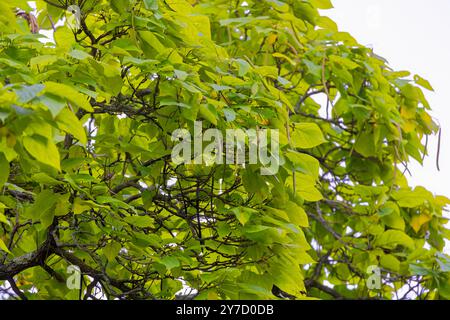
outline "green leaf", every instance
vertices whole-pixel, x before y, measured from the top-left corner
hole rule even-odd
[[[287,213],[283,210],[270,207],[266,207],[266,214],[282,221],[289,222],[289,217]]]
[[[1,212],[0,213],[0,222],[5,224],[9,226],[10,224],[10,223],[6,216]],[[1,203],[0,204],[0,209],[5,209],[1,207],[3,206],[1,205],[5,206]]]
[[[201,104],[200,107],[199,111],[201,116],[205,119],[209,121],[211,123],[215,125],[217,125],[217,119],[216,114],[212,111],[213,107],[209,105],[205,104]]]
[[[298,184],[297,187],[297,193],[306,201],[312,202],[316,202],[322,200],[323,196],[317,188],[313,187],[310,185]]]
[[[443,253],[437,253],[436,256],[438,257],[438,261],[437,259],[441,271],[444,272],[450,272],[450,258],[447,254]]]
[[[221,78],[221,82],[226,85],[235,87],[236,86],[244,86],[248,84],[249,83],[239,78],[230,76],[224,76]]]
[[[282,12],[288,12],[289,10],[289,5],[284,2],[277,0],[264,0],[267,2],[272,5],[275,10]]]
[[[55,117],[65,108],[67,104],[65,100],[60,98],[60,97],[47,93],[39,97],[39,101],[48,108],[51,113],[53,117]]]
[[[295,178],[295,189],[298,195],[299,195],[305,200],[311,202],[315,202],[319,201],[323,199],[323,197],[319,190],[315,187],[316,183],[316,179],[312,178],[311,176],[299,173],[296,173]],[[287,178],[287,184],[293,189],[293,177],[291,176]]]
[[[266,231],[271,229],[270,227],[261,225],[250,225],[245,227],[245,232],[248,233],[257,233]]]
[[[144,0],[144,2],[146,9],[154,11],[158,10],[158,0]]]
[[[401,245],[411,250],[413,250],[415,246],[414,241],[406,234],[402,231],[396,230],[390,230],[386,231],[378,237],[375,241],[375,245],[381,247],[386,248],[390,248],[394,249],[397,245]]]
[[[414,215],[411,219],[410,224],[414,231],[417,233],[419,232],[422,226],[431,220],[432,220],[432,217],[425,213],[422,213],[418,215]]]
[[[395,256],[388,254],[381,256],[380,261],[381,266],[390,270],[397,272],[400,270],[400,262]]]
[[[180,263],[178,259],[172,256],[166,256],[162,258],[161,257],[160,262],[169,270],[180,266]]]
[[[238,207],[240,208],[233,208],[231,211],[236,217],[241,224],[241,225],[245,225],[251,218],[255,213],[256,212],[255,210],[243,207]]]
[[[420,266],[415,264],[413,264],[409,265],[409,267],[410,272],[414,275],[425,276],[433,275],[433,270],[430,269],[425,267]]]
[[[85,145],[87,142],[87,138],[85,130],[83,126],[79,120],[75,115],[75,114],[66,108],[61,110],[56,119],[59,128],[67,133],[72,135],[75,138],[79,140],[81,144]]]
[[[174,74],[177,79],[183,81],[184,81],[188,78],[189,74],[187,72],[180,70],[174,70]]]
[[[124,218],[124,221],[133,225],[137,227],[145,228],[150,227],[154,225],[153,220],[148,216],[128,216]]]
[[[134,236],[133,243],[141,247],[146,248],[150,246],[157,248],[162,248],[163,246],[163,242],[162,244],[161,239],[158,235],[154,234],[142,234],[136,233]]]
[[[167,50],[166,49],[164,46],[152,32],[148,31],[141,31],[140,33],[139,31],[139,36],[149,45],[155,49],[158,53],[161,53]]]
[[[245,76],[249,71],[251,67],[249,63],[246,61],[242,59],[235,59],[235,60],[238,65],[238,75],[241,77]]]
[[[38,96],[38,94],[42,92],[44,90],[44,86],[39,84],[35,85],[29,86],[24,86],[20,89],[15,90],[15,92],[18,98],[18,102],[25,104],[29,102]]]
[[[102,250],[102,251],[110,262],[115,260],[119,253],[122,248],[122,247],[119,243],[115,242],[109,242]]]
[[[405,229],[405,223],[403,218],[397,213],[392,213],[383,217],[382,216],[382,221],[388,226],[394,229],[396,229],[404,231]]]
[[[40,172],[33,175],[32,176],[32,180],[44,185],[49,185],[53,186],[62,184],[62,182],[55,179],[43,172]]]
[[[92,57],[91,56],[89,53],[88,53],[84,51],[75,49],[76,50],[73,50],[68,53],[71,57],[76,59],[79,60],[84,60]]]
[[[309,175],[315,179],[318,178],[320,165],[318,160],[313,157],[309,155],[293,151],[289,151],[286,155],[289,160],[294,164],[296,170],[302,173]]]
[[[236,117],[236,113],[233,109],[229,108],[224,108],[223,111],[225,117],[228,122],[230,122],[235,121]]]
[[[101,204],[112,204],[122,208],[129,209],[131,208],[131,206],[124,202],[118,199],[108,196],[98,196],[95,201]]]
[[[10,254],[12,254],[10,250],[7,247],[2,239],[0,237],[0,250],[1,250]]]
[[[310,3],[315,7],[319,9],[330,9],[334,8],[330,0],[309,0]]]
[[[305,59],[303,62],[306,66],[310,74],[316,77],[317,78],[322,78],[322,67],[318,65],[311,61]]]
[[[41,55],[30,59],[30,64],[32,68],[39,66],[39,68],[43,68],[48,65],[52,64],[58,60],[58,56],[56,55]]]
[[[57,27],[55,32],[54,33],[54,38],[56,43],[59,50],[63,52],[66,52],[76,43],[74,35],[71,29],[66,25],[58,27]]]
[[[330,55],[329,57],[330,61],[331,61],[349,70],[352,70],[357,68],[361,66],[360,65],[350,59],[334,55]]]
[[[67,100],[77,106],[89,112],[93,112],[94,111],[92,107],[88,101],[86,97],[73,87],[65,84],[53,82],[49,81],[44,83],[46,92]]]
[[[295,123],[295,128],[293,132],[291,137],[293,146],[297,148],[308,149],[316,147],[326,142],[322,132],[317,124],[313,123]]]
[[[32,156],[37,160],[42,163],[50,166],[60,171],[60,157],[59,152],[57,148],[54,143],[50,141],[46,138],[39,135],[35,135],[31,136],[27,136],[23,138],[23,144],[25,148],[29,153]]]
[[[338,32],[338,27],[336,23],[331,19],[330,18],[325,16],[320,16],[316,21],[317,25],[323,28],[328,29],[333,31]]]
[[[71,210],[70,206],[67,204],[70,203],[70,193],[68,193],[63,195],[58,195],[58,199],[56,204],[55,207],[55,216],[64,216],[68,214]]]
[[[129,8],[130,6],[129,0],[111,0],[110,3],[110,4],[114,11],[115,11],[120,14],[125,14]]]
[[[270,274],[276,275],[273,279],[275,285],[276,285],[282,290],[287,293],[295,296],[299,296],[305,289],[303,281],[302,273],[297,263],[295,263],[285,256],[279,258],[271,264]]]
[[[397,202],[400,207],[407,208],[413,208],[417,207],[421,205],[426,201],[432,201],[433,197],[431,193],[423,188],[417,187],[415,190],[401,189],[394,192],[392,196]]]
[[[415,75],[414,78],[415,82],[422,87],[431,91],[434,91],[434,89],[431,85],[430,82],[424,79],[418,75]]]
[[[4,187],[3,186],[8,180],[10,172],[10,163],[2,152],[0,152],[0,189]]]
[[[296,204],[296,203],[289,201],[286,205],[286,206],[285,210],[289,217],[289,221],[301,227],[309,228],[309,222],[308,217],[304,209]]]
[[[32,217],[34,221],[40,221],[40,229],[45,229],[52,224],[53,220],[55,214],[54,207],[58,199],[58,198],[52,191],[47,189],[37,194],[35,201],[32,206],[28,208],[30,216]]]
[[[377,147],[375,144],[375,139],[373,133],[369,132],[365,132],[360,135],[355,144],[354,147],[357,152],[363,156],[367,158],[370,157],[375,157],[377,154]]]
[[[78,198],[76,198],[73,203],[73,213],[74,215],[78,215],[90,210],[96,207],[94,202],[89,200],[82,200]]]
[[[211,84],[210,86],[216,91],[218,92],[223,91],[229,90],[233,90],[233,87],[225,85],[223,85]]]
[[[269,18],[270,17],[264,16],[259,16],[257,17],[249,17],[233,18],[220,20],[219,22],[221,26],[227,26],[233,24],[235,24],[237,28],[238,27],[255,22],[256,22],[259,20],[265,20]]]

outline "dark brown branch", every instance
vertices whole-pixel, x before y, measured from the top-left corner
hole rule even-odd
[[[23,300],[28,300],[28,299],[25,295],[17,286],[13,278],[8,279],[9,284],[10,282],[11,288],[15,294]]]
[[[54,253],[63,258],[70,263],[74,265],[78,266],[83,274],[88,275],[95,279],[103,279],[105,283],[111,284],[114,287],[118,289],[122,292],[129,292],[129,293],[130,297],[135,298],[140,298],[139,294],[130,291],[132,289],[125,285],[125,281],[118,280],[111,278],[105,273],[97,270],[89,266],[85,262],[74,255],[70,253],[59,248],[55,248]]]
[[[44,270],[51,276],[57,280],[57,281],[61,283],[65,283],[65,281],[64,277],[63,277],[55,271],[49,266],[46,264],[44,263],[41,265]]]
[[[316,215],[310,212],[308,212],[308,216],[312,218],[321,224],[334,238],[340,241],[341,241],[342,236],[331,227],[328,223],[323,217],[321,210],[318,204],[317,205],[317,210],[318,214]]]
[[[8,263],[0,265],[0,280],[8,280],[12,278],[16,275],[25,270],[36,266],[43,265],[45,261],[52,253],[52,247],[51,243],[52,241],[49,236],[48,239],[35,251],[13,259]]]
[[[344,297],[332,288],[326,286],[322,284],[315,280],[313,280],[306,286],[308,290],[309,289],[313,288],[313,287],[330,295],[334,298],[339,300],[343,300],[344,298]]]

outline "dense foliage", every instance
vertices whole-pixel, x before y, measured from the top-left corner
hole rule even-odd
[[[4,297],[38,299],[116,298],[127,299],[173,299],[184,285],[197,291],[197,299],[354,298],[450,298],[450,257],[442,253],[449,232],[443,212],[449,200],[421,188],[409,188],[406,178],[410,158],[421,162],[427,153],[425,138],[439,129],[428,113],[430,107],[421,89],[433,90],[429,83],[419,76],[392,70],[384,59],[337,28],[336,24],[318,11],[331,8],[330,0],[35,0],[39,29],[55,33],[51,39],[30,31],[30,20],[15,12],[18,7],[27,13],[32,10],[25,0],[0,1],[0,245],[0,282]],[[196,120],[202,120],[203,129],[279,129],[282,165],[276,175],[260,175],[260,165],[202,164],[178,165],[171,160],[173,131],[182,127],[192,132]],[[82,293],[66,286],[69,265],[77,265],[83,274]],[[370,289],[366,283],[371,265],[381,268],[381,288]],[[75,4],[82,10],[79,26],[65,9]]]

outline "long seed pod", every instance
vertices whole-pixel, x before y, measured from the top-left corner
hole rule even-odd
[[[18,11],[15,16],[19,16],[27,20],[28,24],[29,24],[31,33],[35,34],[39,32],[39,25],[38,25],[36,17],[31,13],[27,13],[24,11]]]

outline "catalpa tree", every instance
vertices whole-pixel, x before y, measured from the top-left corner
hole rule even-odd
[[[213,299],[397,299],[408,298],[429,299],[450,298],[450,258],[442,252],[450,233],[444,213],[449,200],[420,187],[410,188],[406,178],[410,159],[422,162],[427,153],[426,138],[440,130],[430,115],[423,89],[433,89],[422,77],[392,70],[385,60],[338,28],[334,22],[318,12],[333,7],[328,0],[39,0],[0,1],[0,225],[0,286],[3,299],[171,299],[180,298]],[[280,166],[268,173],[264,161],[250,162],[251,152],[247,152],[243,163],[224,161],[174,161],[173,152],[180,142],[174,131],[181,130],[194,136],[196,130],[215,129],[224,136],[228,130],[268,132],[265,151]],[[191,154],[192,159],[201,155],[208,143],[202,144]],[[255,152],[254,141],[248,137],[242,147]],[[226,151],[215,148],[212,154],[220,157]]]

